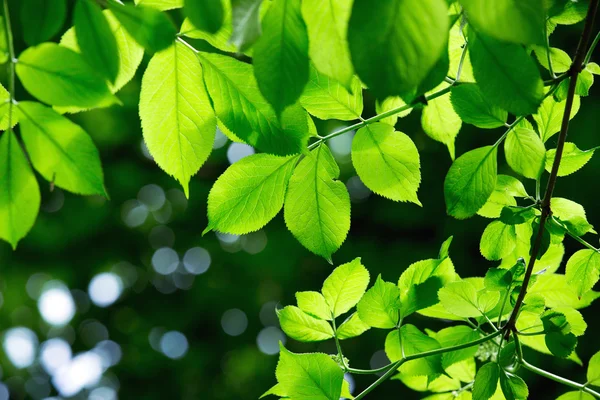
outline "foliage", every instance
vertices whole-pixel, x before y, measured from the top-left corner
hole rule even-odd
[[[590,40],[599,0],[590,0],[587,13],[577,12],[568,1],[395,0],[375,2],[365,0],[318,2],[307,0],[140,0],[135,2],[76,0],[73,11],[73,29],[66,32],[60,44],[49,41],[58,33],[68,11],[64,1],[49,1],[49,12],[39,16],[40,1],[22,1],[21,19],[39,21],[23,36],[29,48],[15,55],[9,6],[4,0],[4,26],[8,88],[1,87],[0,127],[5,131],[0,138],[0,237],[15,247],[34,224],[40,205],[40,191],[33,169],[55,186],[80,195],[108,195],[98,152],[90,136],[67,115],[120,104],[115,94],[135,75],[145,52],[151,57],[142,79],[139,112],[145,143],[156,164],[179,181],[189,198],[189,182],[211,154],[217,126],[233,140],[251,145],[261,152],[234,163],[215,182],[207,198],[208,224],[205,230],[238,235],[251,233],[267,225],[282,209],[287,228],[304,247],[329,261],[347,238],[351,224],[351,204],[347,188],[339,181],[340,169],[329,147],[330,139],[353,131],[351,163],[367,189],[390,200],[424,205],[418,194],[421,183],[421,159],[413,138],[395,128],[399,118],[420,107],[422,129],[432,140],[445,144],[453,161],[442,185],[447,214],[459,220],[481,215],[492,220],[481,234],[480,255],[501,264],[478,277],[460,277],[450,257],[450,239],[443,243],[438,258],[418,261],[401,273],[397,285],[378,276],[369,289],[370,274],[359,258],[335,268],[320,291],[297,292],[297,304],[278,310],[279,325],[290,338],[303,342],[334,341],[338,354],[311,353],[295,354],[281,346],[276,385],[264,394],[293,399],[337,399],[351,396],[343,374],[382,374],[355,399],[362,399],[387,378],[398,379],[411,388],[478,400],[500,398],[525,400],[531,393],[518,371],[527,370],[577,390],[560,397],[595,396],[600,367],[599,352],[590,361],[585,385],[563,378],[528,363],[523,348],[577,361],[576,346],[587,325],[577,310],[589,306],[597,294],[592,290],[600,277],[600,251],[581,237],[594,231],[581,204],[553,195],[558,178],[577,172],[592,159],[595,149],[581,150],[575,143],[566,142],[569,120],[574,117],[600,68],[589,60],[600,36]],[[360,336],[372,328],[388,330],[384,349],[391,363],[379,369],[355,369],[344,355],[340,341]],[[470,149],[455,159],[455,141],[465,122],[481,129],[506,128],[494,143]],[[557,25],[583,22],[584,28],[573,59],[561,49],[550,47],[549,37]],[[421,329],[406,321],[416,315],[457,323],[439,330]],[[567,235],[585,246],[568,259],[564,275],[558,272],[562,259],[562,243]],[[322,136],[318,133],[314,119],[358,122]],[[180,8],[186,17],[179,34],[166,11]],[[363,119],[365,96],[375,96],[377,115]],[[16,78],[35,101],[15,99]],[[498,173],[499,160],[503,159],[517,177]],[[521,179],[535,183],[537,193],[529,195]],[[540,191],[547,171],[546,191]]]

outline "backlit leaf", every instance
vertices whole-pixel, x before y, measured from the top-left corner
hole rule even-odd
[[[293,306],[288,306],[276,312],[282,329],[289,337],[299,341],[306,342],[322,341],[333,337],[333,331],[331,325],[326,321],[314,317],[304,312],[300,308]]]
[[[395,201],[409,201],[421,205],[416,194],[421,180],[419,155],[416,147],[412,141],[406,134],[394,130],[392,126],[382,123],[373,123],[358,130],[353,140],[352,147],[352,162],[359,176],[366,186],[374,192],[380,195]]]
[[[476,84],[462,84],[453,88],[451,94],[451,101],[455,111],[464,122],[468,123],[480,128],[495,128],[505,125],[507,118],[507,112],[499,107],[489,103],[487,99]]]
[[[304,246],[313,252],[327,259],[339,248],[345,239],[350,227],[350,198],[345,185],[336,179],[339,177],[339,168],[330,151],[326,145],[320,145],[299,163],[290,180],[285,202],[284,215],[287,227]]]
[[[189,180],[200,168],[211,153],[216,130],[216,120],[207,94],[202,81],[202,69],[194,53],[183,44],[177,43],[153,56],[143,77],[140,98],[140,114],[145,142],[156,163],[170,175],[174,176],[181,184],[187,197]]]
[[[361,320],[371,327],[386,329],[395,327],[399,319],[400,303],[400,291],[398,287],[392,283],[383,281],[379,275],[374,285],[364,295],[357,305],[358,314]]]
[[[209,224],[205,231],[212,230],[233,234],[244,234],[258,230],[268,223],[282,208],[287,185],[297,161],[297,156],[282,157],[265,154],[256,154],[244,158],[233,164],[220,176],[214,184],[208,196],[208,212]]]
[[[504,147],[506,160],[510,167],[516,172],[527,178],[534,179],[538,179],[544,170],[545,162],[546,150],[542,141],[536,133],[532,130],[524,128],[516,128],[511,130],[506,138]]]
[[[369,282],[369,274],[367,270],[360,262],[360,258],[357,258],[352,261],[337,267],[323,283],[322,292],[331,311],[334,317],[344,314],[357,304],[365,292]]]

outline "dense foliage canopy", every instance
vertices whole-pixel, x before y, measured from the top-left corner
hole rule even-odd
[[[10,244],[18,261],[22,241],[35,226],[49,223],[37,215],[63,190],[102,204],[120,195],[118,182],[132,172],[122,165],[112,183],[104,181],[108,167],[86,116],[133,107],[139,113],[145,153],[183,189],[170,192],[168,217],[164,190],[156,185],[145,186],[123,210],[125,225],[141,228],[150,212],[164,230],[153,243],[154,254],[140,258],[168,283],[150,277],[155,287],[191,288],[181,280],[206,271],[207,250],[192,246],[181,260],[164,233],[177,205],[206,203],[206,219],[185,216],[191,244],[211,243],[208,233],[214,231],[226,251],[239,240],[263,233],[282,210],[284,225],[304,251],[278,232],[270,244],[289,265],[309,252],[338,267],[315,261],[322,284],[308,278],[286,289],[295,293],[296,304],[277,307],[277,324],[292,343],[274,333],[277,348],[262,353],[279,354],[273,387],[260,387],[262,394],[297,400],[363,399],[390,377],[430,400],[540,398],[524,381],[533,374],[563,384],[559,400],[600,398],[600,356],[596,347],[579,353],[580,338],[588,327],[581,310],[591,306],[600,294],[592,289],[600,278],[600,251],[586,236],[597,234],[583,206],[591,207],[588,176],[561,192],[562,178],[576,173],[592,161],[597,144],[579,145],[578,132],[568,138],[570,120],[583,108],[600,67],[591,60],[600,37],[594,26],[599,0],[385,0],[138,0],[129,3],[116,0],[4,0],[0,34],[1,61],[6,67],[6,85],[0,87],[0,238]],[[395,234],[396,214],[410,236],[418,236],[419,216],[428,216],[435,225],[453,218],[452,229],[425,239],[440,249],[416,259],[379,257],[378,263],[390,264],[397,276],[385,278],[366,262],[365,246],[344,245],[356,220],[356,204],[361,225],[377,220]],[[245,157],[228,155],[231,165],[211,181],[211,191],[197,190],[192,177],[210,167],[211,154],[229,140],[252,154]],[[388,363],[362,370],[344,348],[351,341],[357,354],[369,334],[381,340]],[[83,396],[98,383],[90,380],[70,389],[71,375],[51,370],[40,361],[59,396]],[[565,378],[533,362],[541,352],[557,362],[585,364],[585,379]],[[15,340],[35,335],[30,328],[17,327],[5,332],[3,346],[16,369],[32,365],[15,362]],[[188,340],[177,330],[162,335],[158,346],[167,357],[180,358],[174,346]],[[464,267],[467,238],[473,236],[479,244],[478,262],[493,261],[486,269]],[[44,295],[66,288],[51,280],[49,289],[34,296],[46,325],[64,328],[69,322],[44,315]],[[256,356],[235,354],[223,367],[249,377],[261,374],[243,364]],[[436,141],[445,147],[449,166],[422,151]],[[380,197],[384,212],[360,203],[372,192]],[[235,308],[222,314],[223,331],[236,337],[227,322],[241,311]],[[206,302],[239,295],[220,280],[220,293]],[[77,372],[77,362],[101,351],[97,347],[74,358],[68,367]],[[372,383],[354,391],[355,376],[374,376]],[[38,228],[61,236],[66,222]],[[122,287],[133,267],[112,275]],[[458,134],[473,135],[468,146],[457,146]],[[92,295],[93,279],[89,287],[91,302],[104,308],[120,296],[105,304]],[[323,346],[290,348],[299,342],[326,342]],[[48,337],[66,337],[65,331],[46,330]],[[127,307],[117,326],[136,312]],[[105,114],[98,114],[92,124],[106,124]],[[485,221],[486,227],[469,225],[471,218]],[[196,390],[184,397],[203,398]],[[108,237],[108,248],[121,245]],[[97,367],[101,374],[114,363]]]

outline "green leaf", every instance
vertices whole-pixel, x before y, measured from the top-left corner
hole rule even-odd
[[[404,307],[410,307],[410,303],[414,302],[418,291],[416,287],[423,284],[432,278],[438,278],[443,285],[453,281],[457,278],[452,261],[446,255],[441,259],[431,259],[419,261],[412,264],[401,274],[398,283],[401,293],[401,302]],[[437,300],[437,290],[433,294]],[[426,290],[427,286],[421,286],[419,287]]]
[[[110,25],[103,13],[99,5],[93,0],[78,0],[75,5],[74,18],[74,26],[79,48],[84,59],[97,71],[105,78],[114,83],[119,73],[119,52],[117,46],[117,42]]]
[[[141,5],[150,7],[155,8],[159,10],[167,10],[179,8],[183,7],[183,0],[134,0],[136,5]]]
[[[502,191],[511,196],[520,197],[528,197],[528,194],[522,182],[516,178],[508,175],[503,175],[501,173],[498,177],[496,186],[495,190]]]
[[[142,60],[144,54],[144,50],[123,27],[110,10],[104,10],[103,13],[109,24],[112,32],[116,39],[119,63],[118,68],[119,72],[114,83],[109,85],[111,92],[115,93],[118,91],[133,78]],[[61,38],[60,45],[68,48],[76,52],[80,52],[80,50],[74,27],[68,30]],[[74,108],[69,108],[68,112],[81,110]],[[108,105],[112,105],[113,99],[109,99]]]
[[[516,206],[517,203],[514,197],[501,190],[497,190],[499,184],[497,184],[495,189],[490,196],[484,205],[477,212],[478,215],[488,218],[499,218],[501,215],[503,209],[507,207]]]
[[[571,65],[572,61],[569,55],[564,51],[558,48],[535,45],[532,48],[537,59],[540,64],[547,70],[549,70],[548,57],[548,51],[550,54],[550,58],[552,63],[553,71],[556,73],[563,73],[568,71]]]
[[[406,106],[406,103],[398,96],[390,96],[381,101],[377,100],[375,105],[376,109],[376,113],[379,114],[395,109]],[[413,109],[414,108],[410,107],[405,110],[401,112],[397,113],[385,118],[380,119],[379,122],[388,124],[392,126],[396,125],[398,118],[402,118],[410,114]]]
[[[505,224],[510,225],[517,225],[525,223],[535,218],[536,214],[533,207],[503,207],[500,217],[500,221]]]
[[[74,106],[91,108],[109,99],[111,94],[105,81],[83,59],[78,53],[53,43],[44,43],[35,47],[30,47],[22,53],[16,66],[16,72],[25,89],[35,97],[46,103],[57,106]]]
[[[547,307],[553,308],[563,306],[576,307],[579,303],[578,295],[573,287],[568,282],[565,275],[557,274],[541,274],[528,291],[528,296],[538,295],[544,298]]]
[[[593,400],[596,398],[595,397],[585,392],[579,391],[573,391],[565,393],[564,394],[560,396],[555,400]]]
[[[588,223],[584,208],[579,204],[568,199],[555,197],[551,199],[551,204],[553,216],[559,219],[568,229],[572,233],[577,236],[581,236],[588,232],[596,233],[595,232],[592,225]]]
[[[10,120],[11,128],[15,126],[18,123],[19,117],[18,109],[15,107],[9,107],[11,97],[9,92],[0,84],[0,130],[8,130],[9,118],[10,116]]]
[[[336,180],[339,176],[339,168],[329,149],[326,145],[320,145],[301,161],[291,177],[285,201],[284,216],[287,227],[292,233],[307,249],[329,260],[331,256],[343,243],[348,233],[350,226],[350,197],[344,183]]]
[[[273,395],[285,398],[287,395],[284,391],[283,387],[282,385],[278,383],[272,387],[267,391],[260,396],[259,399],[261,399],[269,395]]]
[[[22,137],[34,168],[47,180],[66,190],[79,194],[88,195],[96,194],[107,195],[104,186],[102,169],[98,151],[89,135],[80,127],[55,111],[38,103],[30,102],[20,102],[18,106],[21,116],[20,120]]]
[[[573,254],[566,264],[566,277],[568,284],[572,286],[580,297],[585,293],[592,289],[595,284],[599,279],[600,275],[600,253],[590,249],[582,249]]]
[[[461,119],[455,112],[450,100],[450,95],[446,94],[428,102],[427,106],[423,109],[421,122],[424,132],[433,139],[446,145],[448,148],[451,158],[455,159],[455,148],[454,143],[462,125]]]
[[[450,347],[467,343],[479,339],[480,337],[479,333],[471,328],[466,326],[453,326],[441,330],[435,335],[435,339],[439,342],[442,347]],[[463,349],[442,354],[442,366],[446,369],[455,364],[467,359],[474,357],[478,349],[478,344],[470,347]]]
[[[561,127],[566,101],[558,102],[556,100],[553,96],[548,96],[542,103],[537,112],[533,117],[536,123],[542,139],[545,142],[554,135],[559,132]],[[578,112],[580,105],[580,100],[579,96],[575,96],[573,100],[573,104],[570,119],[572,119]]]
[[[506,111],[489,102],[482,92],[477,84],[471,84],[467,83],[453,87],[450,98],[455,111],[464,122],[468,123],[480,128],[489,129],[504,126],[508,116]]]
[[[231,2],[227,0],[222,0],[221,5],[223,9],[223,21],[219,30],[213,34],[196,28],[188,18],[185,19],[180,30],[180,34],[191,38],[204,40],[214,47],[225,52],[236,52],[237,48],[229,40],[232,34],[232,17]]]
[[[509,132],[504,145],[506,160],[510,167],[516,172],[527,178],[534,179],[539,179],[544,170],[546,150],[542,141],[536,133],[532,130],[524,128],[515,128]]]
[[[393,330],[387,336],[385,342],[385,352],[389,359],[393,362],[403,358],[402,346],[404,349],[404,355],[407,356],[438,349],[442,346],[434,339],[424,334],[416,327],[410,324],[405,324],[398,330]],[[412,376],[421,376],[425,375],[429,377],[430,382],[443,372],[441,364],[441,354],[409,361],[404,363],[399,370],[401,374]]]
[[[397,286],[388,282],[384,282],[379,275],[374,286],[367,291],[358,303],[357,307],[358,315],[363,322],[372,327],[385,329],[394,328],[399,320],[400,300],[400,291]]]
[[[342,384],[342,388],[341,397],[346,399],[350,399],[350,400],[354,399],[350,391],[350,385],[348,380],[344,379],[343,383]]]
[[[278,115],[287,107],[295,103],[300,97],[309,78],[308,35],[301,13],[301,0],[276,0],[266,13],[262,21],[263,34],[253,47],[253,57],[254,73],[261,92],[266,99],[273,107]]]
[[[405,302],[401,302],[401,315],[405,317],[415,312],[435,305],[439,303],[439,300],[437,294],[438,290],[443,287],[443,283],[441,277],[433,276],[421,283],[413,285],[410,287],[406,295],[407,301]]]
[[[17,247],[17,243],[27,234],[32,227],[37,217],[40,204],[40,191],[37,181],[21,148],[12,130],[8,130],[0,136],[0,181],[0,238],[12,244],[13,251]]]
[[[441,56],[446,46],[448,38],[449,20],[447,16],[447,3],[443,0],[393,0],[382,2],[374,2],[370,0],[355,0],[353,6],[348,28],[348,41],[354,67],[359,76],[379,99],[391,95],[401,95],[416,89],[425,78]]]
[[[517,239],[514,225],[507,225],[500,221],[492,221],[485,229],[482,235],[480,243],[480,249],[481,253],[486,259],[494,261],[499,260],[511,254],[516,246],[516,241]]]
[[[595,386],[600,386],[600,352],[598,352],[592,356],[589,362],[587,370],[587,375],[586,375],[588,383]]]
[[[421,205],[416,194],[421,180],[419,155],[416,147],[411,139],[406,134],[394,130],[392,126],[382,123],[373,123],[358,130],[352,142],[352,162],[359,176],[366,186],[374,192],[382,196],[395,201],[409,201]]]
[[[344,0],[323,1],[319,0],[302,0],[302,15],[307,27],[309,39],[309,52],[310,58],[319,72],[332,78],[354,92],[353,68],[350,57],[347,40],[347,28],[351,10],[351,2]]]
[[[184,10],[185,14],[196,28],[209,33],[215,33],[219,31],[223,24],[224,18],[224,8],[221,0],[185,0],[185,6]]]
[[[339,326],[337,330],[337,337],[341,340],[350,338],[358,336],[370,329],[370,326],[366,324],[362,321],[357,313],[353,313],[350,317]]]
[[[477,373],[476,376],[473,388],[473,398],[477,400],[486,400],[492,398],[496,390],[500,376],[500,369],[497,363],[492,362],[488,362],[481,367]]]
[[[325,299],[321,293],[312,291],[305,291],[303,292],[296,292],[296,297],[298,306],[301,310],[310,315],[316,318],[326,320],[332,320],[330,309]]]
[[[344,372],[330,356],[322,353],[300,354],[291,353],[280,344],[281,349],[279,362],[276,369],[276,376],[283,393],[286,393],[289,398],[296,400],[339,400],[341,393],[344,377]]]
[[[326,321],[314,317],[304,312],[300,308],[293,306],[288,306],[276,312],[282,329],[289,337],[302,342],[310,342],[327,340],[333,337],[333,331],[331,325]]]
[[[109,8],[125,29],[140,45],[150,52],[157,52],[165,49],[172,45],[176,37],[177,30],[167,16],[167,15],[151,7],[140,6],[134,6],[130,4],[120,5],[114,2],[109,2]]]
[[[232,23],[233,29],[230,41],[240,52],[245,51],[255,43],[262,34],[260,19],[260,11],[262,0],[231,0],[232,14]]]
[[[527,115],[535,113],[542,101],[544,95],[543,84],[540,74],[534,62],[521,45],[502,42],[482,34],[476,33],[471,29],[469,33],[469,52],[474,74],[481,91],[488,101],[516,115]]]
[[[548,348],[552,354],[558,357],[565,358],[569,357],[574,351],[577,344],[577,339],[575,335],[571,333],[565,334],[558,332],[550,332],[545,335],[545,342]]]
[[[23,38],[29,46],[33,46],[50,39],[60,31],[64,24],[66,17],[66,0],[20,0],[20,17],[23,30]]]
[[[150,62],[144,74],[140,97],[140,114],[145,142],[156,163],[170,175],[174,176],[181,184],[187,197],[189,193],[188,185],[190,178],[197,172],[211,153],[216,130],[216,120],[207,94],[202,83],[202,69],[192,50],[180,43],[176,43],[166,50],[156,53]]]
[[[464,318],[473,317],[478,317],[492,310],[499,300],[499,292],[487,292],[485,296],[479,296],[477,289],[470,281],[464,280],[450,283],[438,291],[438,296],[442,304],[447,311],[453,314]]]
[[[468,218],[472,216],[485,204],[492,193],[496,185],[497,175],[497,147],[493,146],[486,146],[467,152],[454,161],[446,176],[444,183],[444,191],[447,213],[455,218],[462,219]]]
[[[502,291],[507,289],[512,283],[513,279],[511,271],[501,268],[490,268],[486,273],[484,279],[484,283],[485,287],[489,290],[496,291]]]
[[[587,164],[594,154],[595,148],[583,151],[578,148],[574,143],[566,142],[564,145],[563,153],[561,159],[558,171],[558,176],[567,176],[577,171]],[[551,149],[546,152],[546,160],[545,165],[546,171],[550,172],[553,164],[556,152],[556,149]]]
[[[351,82],[351,91],[349,91],[339,82],[321,73],[313,66],[310,67],[310,78],[300,99],[300,103],[309,113],[322,120],[334,119],[341,120],[352,120],[359,119],[363,110],[363,101],[361,84],[359,78],[353,78]]]
[[[210,191],[208,198],[208,214],[209,224],[205,231],[213,230],[233,234],[244,234],[258,230],[267,224],[282,208],[287,185],[297,160],[296,156],[281,157],[265,154],[256,154],[244,158],[230,166],[217,180]]]
[[[589,71],[584,69],[578,76],[576,87],[575,91],[576,95],[585,96],[589,96],[589,90],[593,84],[594,80],[593,74]]]
[[[546,27],[545,1],[541,0],[496,0],[492,3],[482,0],[460,0],[468,17],[469,22],[478,30],[499,40],[523,44],[545,44],[544,34]]]
[[[205,83],[211,98],[216,115],[223,124],[237,136],[245,142],[265,152],[281,155],[296,154],[305,150],[308,139],[307,114],[300,106],[295,105],[287,108],[279,120],[274,111],[261,95],[254,76],[252,66],[230,57],[217,54],[205,53],[198,53],[203,69]]]
[[[4,16],[0,16],[0,64],[6,63],[9,59],[9,49],[8,42],[5,25],[6,23]]]
[[[529,391],[527,386],[524,380],[517,375],[509,374],[503,371],[500,375],[500,385],[503,393],[506,400],[526,400],[529,395]]]
[[[551,310],[553,310],[564,315],[570,327],[570,332],[577,336],[582,336],[585,332],[587,328],[587,324],[583,318],[582,314],[578,311],[571,307],[556,307]]]
[[[347,312],[358,303],[365,292],[369,282],[369,274],[367,270],[360,262],[360,258],[357,258],[352,261],[336,268],[323,283],[322,292],[334,318],[339,316]]]

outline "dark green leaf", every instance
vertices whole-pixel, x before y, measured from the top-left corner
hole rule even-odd
[[[469,52],[475,77],[482,92],[489,102],[498,106],[516,115],[527,115],[535,113],[543,100],[543,83],[538,70],[534,62],[521,45],[502,42],[474,31],[469,30]]]
[[[536,214],[533,207],[504,207],[501,212],[500,219],[504,224],[513,225],[517,225],[522,224],[531,220],[535,218]]]
[[[170,46],[174,42],[177,31],[175,27],[166,15],[154,8],[141,6],[134,6],[130,4],[120,5],[113,2],[109,2],[110,8],[114,15],[133,38],[148,51],[153,52],[157,52]]]
[[[391,95],[401,95],[415,90],[441,57],[447,43],[449,23],[447,15],[447,6],[445,0],[394,0],[386,1],[356,0],[353,5],[351,18],[348,27],[348,40],[353,64],[359,76],[379,99]]]
[[[78,46],[85,60],[107,79],[114,83],[119,73],[119,55],[116,38],[108,22],[101,9],[94,0],[78,0],[75,7],[74,16],[74,23]]]
[[[308,37],[306,26],[302,18],[300,0],[276,0],[266,13],[262,21],[263,34],[253,47],[253,57],[254,73],[262,94],[273,107],[278,115],[287,107],[295,103],[300,97],[309,78]]]
[[[501,388],[506,400],[525,400],[528,398],[529,394],[528,388],[526,384],[523,379],[518,376],[511,374],[509,374],[503,371],[500,375],[500,384]]]
[[[33,46],[48,40],[58,33],[64,24],[66,16],[66,0],[21,0],[20,16],[23,29],[23,37],[28,45]]]
[[[456,86],[452,89],[451,96],[452,105],[457,113],[464,122],[474,125],[480,128],[496,128],[505,125],[507,118],[507,112],[491,103],[487,99],[476,84],[471,84],[467,83]]]
[[[195,27],[203,31],[210,33],[217,33],[223,24],[224,18],[224,10],[222,0],[185,0],[185,6],[184,10],[186,15]]]
[[[477,400],[487,400],[491,398],[496,391],[501,371],[497,363],[488,362],[479,369],[476,376],[473,388],[473,398]]]

